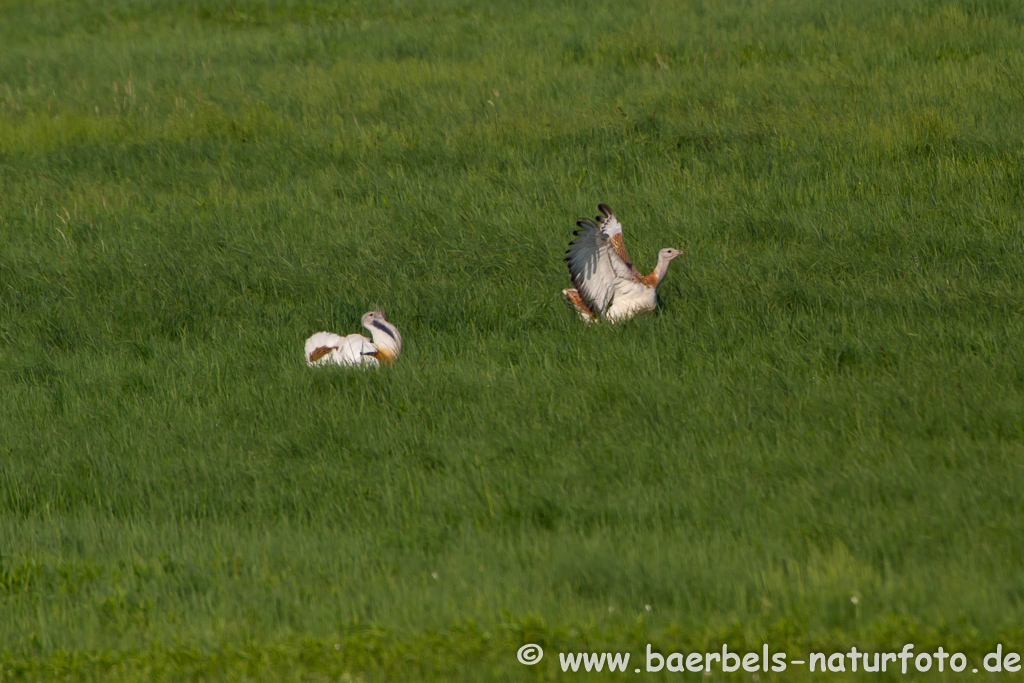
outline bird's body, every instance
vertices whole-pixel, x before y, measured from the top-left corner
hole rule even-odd
[[[576,309],[584,320],[589,322],[599,319],[615,322],[627,319],[641,312],[654,310],[657,305],[657,287],[663,280],[671,260],[684,253],[675,249],[662,249],[659,253],[657,266],[650,275],[644,276],[634,266],[627,253],[623,242],[621,225],[608,205],[599,204],[600,215],[593,220],[581,219],[565,259],[575,288],[563,290],[563,295]]]
[[[328,332],[319,332],[311,336],[306,342],[305,349],[307,363],[312,366],[328,365],[332,364],[341,365],[363,365],[376,366],[380,364],[376,356],[378,350],[371,340],[360,334],[354,334],[343,336]]]
[[[311,366],[336,365],[377,367],[382,362],[390,364],[400,355],[402,347],[401,335],[393,324],[387,322],[383,313],[378,311],[370,311],[362,317],[362,325],[371,332],[372,340],[358,334],[343,336],[328,332],[318,332],[305,341],[305,356],[307,364]]]

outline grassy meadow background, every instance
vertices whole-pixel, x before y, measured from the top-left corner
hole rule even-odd
[[[0,680],[549,680],[561,677],[556,652],[722,649],[790,651],[945,647],[978,658],[996,644],[1024,651],[1024,235],[1024,6],[1014,0],[766,0],[650,2],[542,0],[506,7],[468,0],[412,1],[197,0],[0,0]],[[559,298],[569,278],[561,259],[576,219],[604,201],[622,218],[631,255],[646,272],[660,247],[688,248],[661,286],[659,311],[619,326],[584,326]],[[403,333],[406,347],[397,367],[368,372],[305,368],[302,341],[314,331],[359,332],[359,315],[379,305]],[[530,669],[514,660],[523,642],[543,643],[549,656]]]

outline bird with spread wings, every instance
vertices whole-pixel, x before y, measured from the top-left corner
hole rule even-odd
[[[650,275],[642,275],[630,259],[623,242],[622,227],[611,208],[604,204],[598,204],[600,214],[593,220],[588,218],[580,219],[565,258],[574,288],[562,290],[564,298],[571,303],[585,321],[590,322],[599,319],[615,322],[627,319],[641,312],[653,310],[657,305],[657,289],[667,273],[669,262],[685,252],[668,247],[659,251],[657,265]]]

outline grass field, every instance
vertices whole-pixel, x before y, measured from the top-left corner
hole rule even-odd
[[[609,2],[537,0],[514,9],[463,0],[419,2],[0,0],[0,680],[560,680],[557,651],[721,650],[833,651],[947,648],[978,659],[997,644],[1024,651],[1024,115],[1024,5],[1014,0],[780,0]],[[569,278],[561,258],[577,218],[604,201],[618,212],[632,256],[646,272],[660,247],[687,247],[661,288],[658,312],[618,326],[584,326],[559,298]],[[312,371],[302,363],[303,339],[321,329],[356,333],[360,314],[381,305],[406,339],[398,366],[376,372]],[[540,642],[549,654],[534,668],[516,663],[517,647]],[[801,680],[797,667],[764,680]]]

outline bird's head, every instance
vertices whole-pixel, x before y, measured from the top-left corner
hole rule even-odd
[[[670,261],[675,258],[684,254],[685,251],[672,248],[665,248],[660,250],[658,256],[659,260],[665,260]]]
[[[372,327],[371,326],[374,321],[387,321],[384,312],[377,310],[373,310],[364,314],[361,319],[362,326],[372,331]]]

